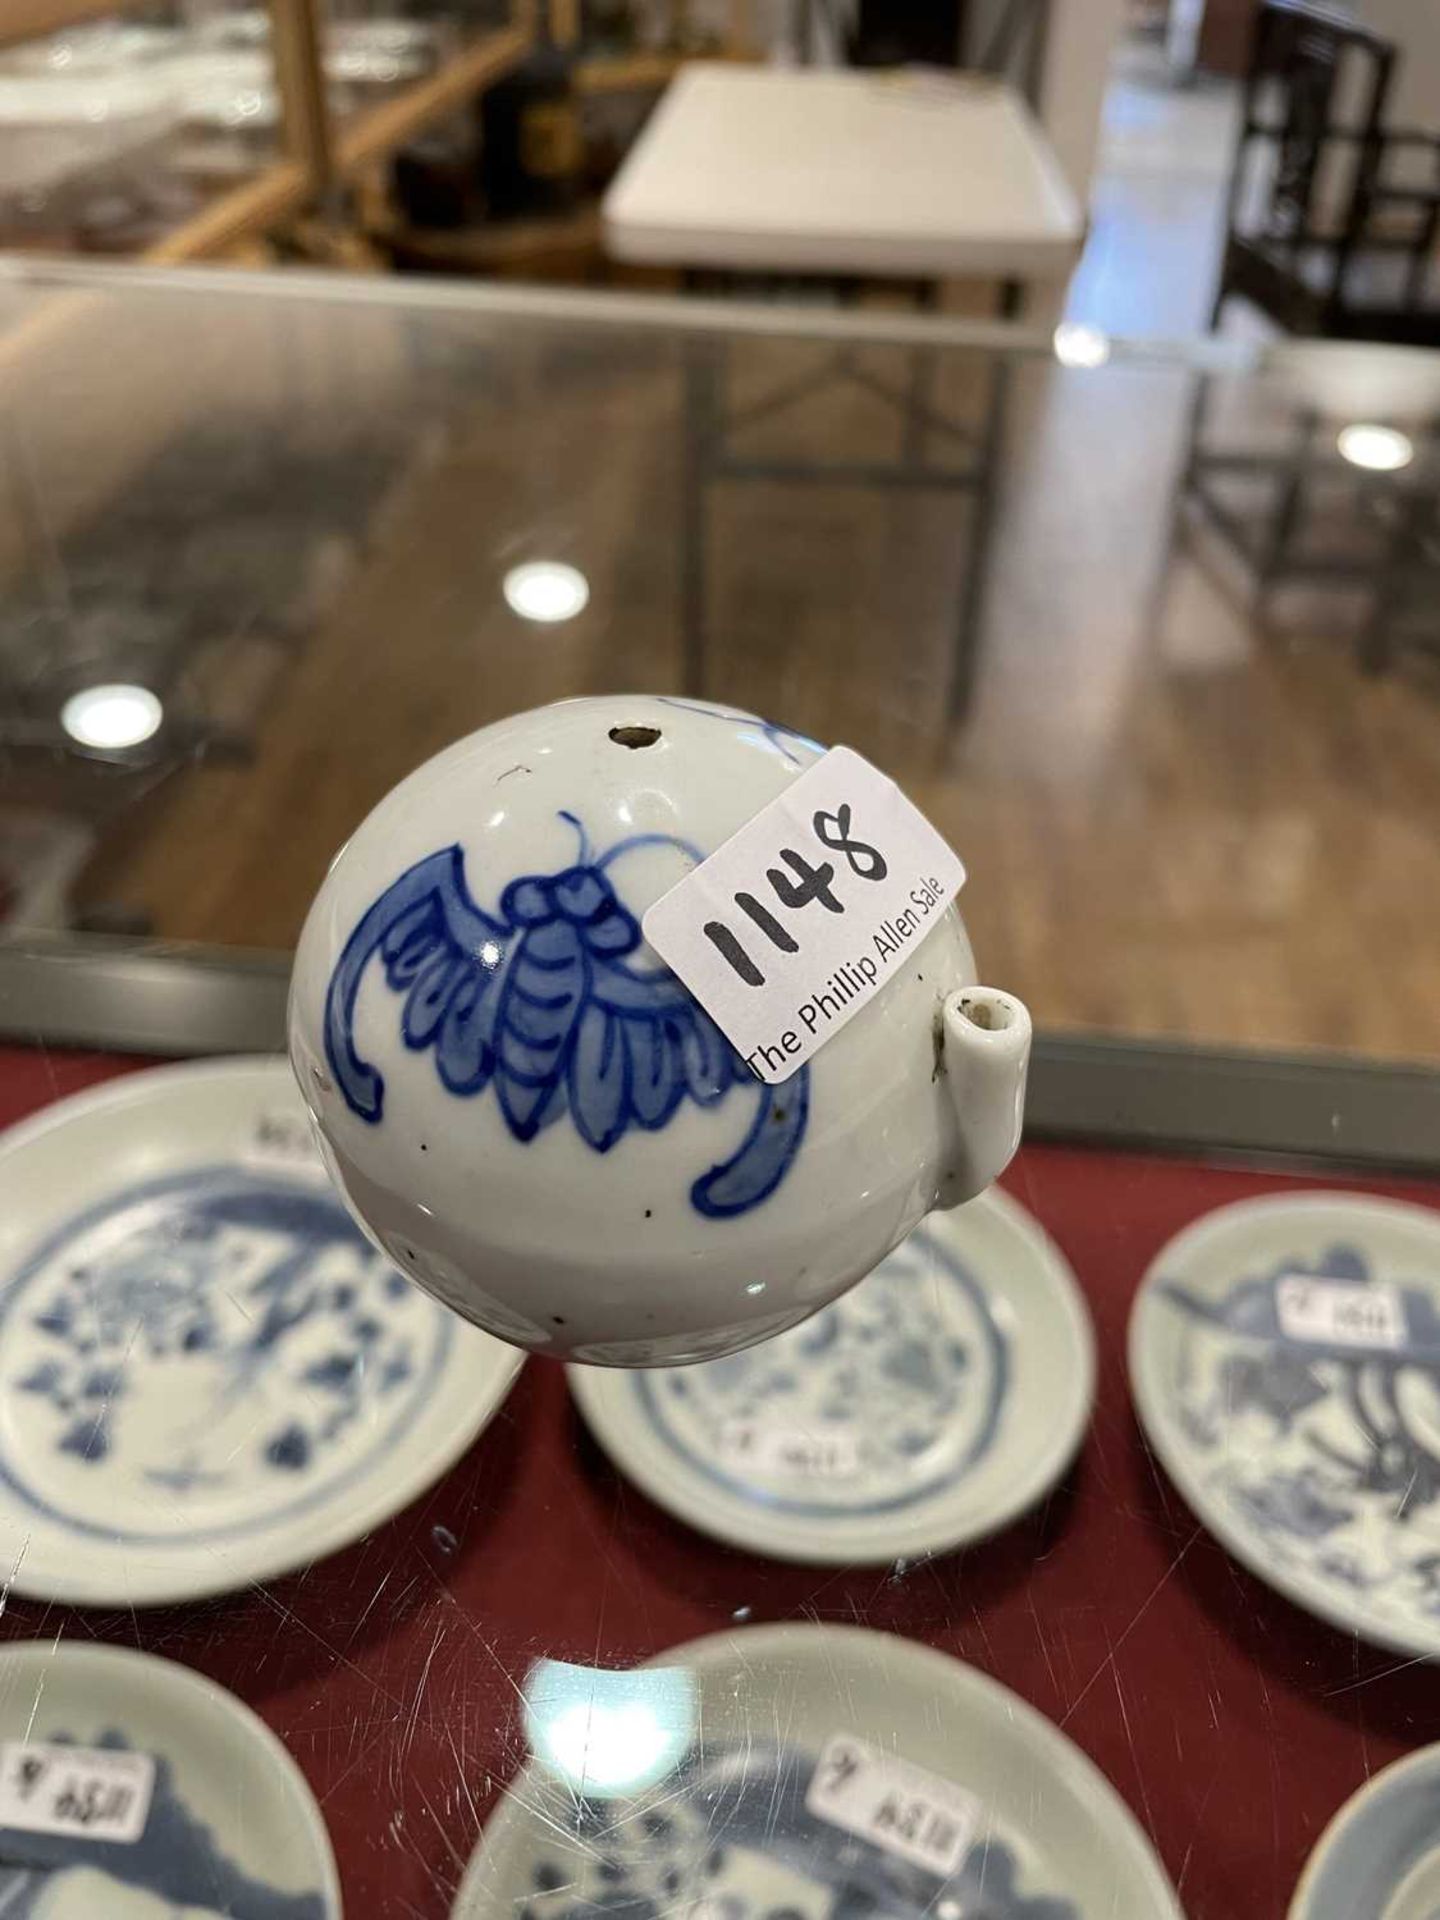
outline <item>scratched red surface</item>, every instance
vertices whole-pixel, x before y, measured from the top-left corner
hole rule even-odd
[[[927,1641],[995,1675],[1057,1721],[1102,1767],[1156,1841],[1192,1920],[1270,1920],[1283,1914],[1305,1855],[1329,1816],[1371,1771],[1440,1734],[1440,1670],[1367,1648],[1306,1616],[1241,1570],[1198,1527],[1142,1444],[1127,1395],[1122,1346],[1128,1305],[1149,1260],[1173,1232],[1208,1209],[1246,1196],[1315,1184],[1293,1177],[1128,1154],[1027,1146],[1006,1184],[1053,1235],[1078,1272],[1096,1322],[1101,1357],[1098,1407],[1077,1465],[1044,1506],[991,1542],[903,1571],[790,1569],[722,1548],[668,1518],[617,1476],[578,1424],[557,1365],[532,1360],[494,1425],[433,1491],[362,1543],[291,1577],[222,1601],[137,1614],[73,1610],[11,1600],[0,1629],[7,1638],[62,1634],[139,1647],[203,1670],[251,1703],[286,1742],[311,1781],[333,1835],[351,1920],[441,1920],[490,1803],[521,1760],[517,1685],[538,1655],[621,1666],[742,1618],[856,1622]],[[101,1056],[0,1049],[0,1124],[135,1064]],[[1323,1182],[1440,1205],[1440,1189],[1410,1181]]]

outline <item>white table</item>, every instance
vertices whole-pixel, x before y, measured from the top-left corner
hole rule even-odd
[[[858,280],[895,277],[918,283],[927,300],[943,278],[976,277],[996,280],[1007,313],[1022,282],[1063,279],[1074,265],[1083,236],[1083,215],[1043,134],[1016,90],[990,77],[914,70],[889,74],[695,63],[681,70],[620,170],[601,207],[606,247],[619,260],[681,268],[691,275],[757,274]],[[974,495],[947,699],[952,719],[964,712],[973,678],[979,609],[1003,432],[1007,363],[995,356],[983,419],[966,430],[938,415],[929,398],[934,354],[925,346],[913,350],[908,392],[896,400],[905,421],[900,461],[889,469],[736,460],[726,452],[723,349],[700,346],[687,359],[683,618],[690,690],[705,692],[705,489],[714,479],[861,480],[866,484],[958,490]],[[962,442],[970,455],[966,466],[930,463],[925,450],[933,438]],[[842,377],[867,378],[843,355],[836,364]]]
[[[602,202],[606,248],[621,260],[692,268],[928,278],[975,275],[1021,280],[1065,275],[1073,266],[1083,234],[1083,216],[1048,143],[1016,90],[981,75],[772,69],[698,63],[681,69]]]

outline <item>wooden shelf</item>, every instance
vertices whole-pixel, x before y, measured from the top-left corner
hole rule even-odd
[[[534,42],[535,0],[515,0],[511,26],[481,35],[435,71],[337,127],[329,114],[317,38],[316,0],[269,0],[277,77],[284,108],[286,156],[247,183],[229,191],[146,250],[142,258],[154,264],[213,259],[248,238],[256,239],[321,199],[330,185],[365,181],[378,163],[425,128],[460,108],[519,64]],[[565,252],[589,244],[595,215],[588,209],[554,222],[527,222],[484,230],[472,237],[474,265],[501,272],[528,257]],[[581,58],[574,69],[574,85],[582,96],[662,91],[689,56],[672,51],[637,51],[630,54]],[[0,47],[38,38],[84,21],[135,12],[143,0],[0,0]],[[548,0],[561,44],[575,45],[581,30],[579,0]],[[730,42],[708,58],[742,59],[744,6],[733,0]]]
[[[529,25],[519,24],[479,37],[429,75],[333,130],[325,110],[312,0],[271,0],[274,47],[287,127],[287,157],[215,201],[143,252],[145,262],[172,264],[215,257],[247,237],[259,237],[304,208],[333,180],[353,180],[432,122],[457,109],[520,62],[533,42]],[[0,0],[0,46],[37,38],[82,21],[135,11],[141,0]]]
[[[577,92],[588,96],[631,91],[658,91],[664,88],[684,65],[696,58],[717,61],[744,61],[749,57],[733,47],[720,47],[697,55],[669,51],[644,51],[626,55],[581,57],[573,69],[573,82]]]
[[[683,56],[665,52],[639,52],[627,55],[584,57],[577,62],[573,72],[575,90],[582,95],[598,95],[618,92],[659,90],[667,85],[683,62]]]
[[[147,264],[177,264],[213,258],[247,237],[260,235],[299,212],[311,195],[310,179],[305,168],[298,162],[283,161],[271,166],[253,180],[226,193],[146,249],[140,257]]]
[[[460,108],[519,64],[533,44],[533,9],[528,0],[516,0],[513,25],[481,36],[427,76],[338,126],[327,114],[313,0],[269,0],[273,24],[272,42],[285,110],[288,155],[252,180],[224,194],[144,252],[146,262],[171,264],[214,258],[249,237],[257,238],[305,209],[334,181],[353,183],[429,125]],[[554,222],[525,222],[478,231],[462,248],[480,270],[503,270],[530,256],[563,252],[588,244],[596,215],[588,209]],[[688,57],[674,51],[638,51],[631,54],[582,58],[574,69],[574,87],[583,96],[662,91]],[[0,46],[40,37],[80,22],[135,11],[142,0],[0,0]],[[579,12],[574,0],[554,0],[563,15],[561,37],[579,38]],[[708,57],[741,58],[733,43]]]
[[[598,201],[591,200],[567,213],[497,222],[458,229],[422,229],[399,225],[375,235],[404,258],[407,264],[451,273],[469,271],[500,272],[557,254],[600,251],[601,227]]]
[[[340,179],[352,178],[376,160],[406,142],[426,126],[452,112],[518,64],[530,48],[531,36],[519,27],[497,30],[478,39],[432,74],[388,100],[364,112],[339,129],[335,142],[335,173]]]

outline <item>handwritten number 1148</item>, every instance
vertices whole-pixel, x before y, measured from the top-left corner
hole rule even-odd
[[[792,912],[815,901],[834,915],[846,910],[831,888],[836,866],[827,860],[814,865],[793,849],[783,847],[777,856],[791,870],[787,875],[779,866],[766,869],[766,877],[779,904]],[[881,881],[888,872],[887,862],[876,847],[851,837],[851,807],[843,803],[835,812],[816,811],[811,826],[820,843],[835,853],[842,853],[857,878]],[[706,923],[703,932],[742,981],[753,987],[763,986],[766,979],[730,926],[716,919]],[[779,951],[797,953],[798,943],[768,906],[747,890],[734,893],[735,904]]]

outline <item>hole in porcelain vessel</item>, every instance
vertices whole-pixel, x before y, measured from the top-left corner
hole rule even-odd
[[[1008,1029],[1014,1022],[1014,1009],[1004,998],[974,998],[967,996],[961,999],[960,1009],[964,1017],[972,1024],[983,1031],[998,1032]]]
[[[658,727],[643,725],[627,725],[610,728],[608,736],[611,741],[631,749],[645,748],[654,745],[661,737],[661,731]]]

